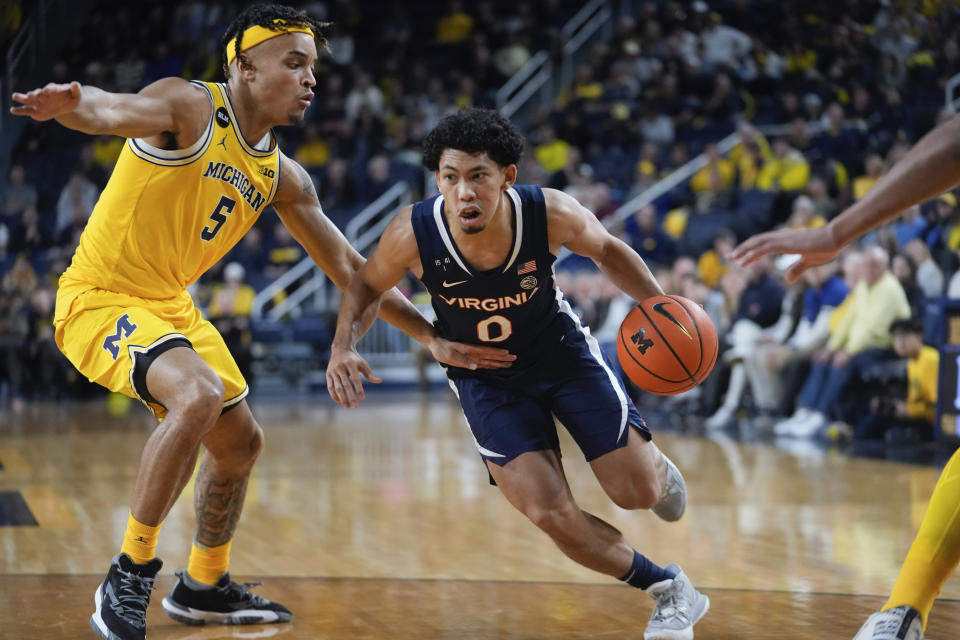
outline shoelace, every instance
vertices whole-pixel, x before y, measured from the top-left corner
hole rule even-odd
[[[685,611],[681,608],[680,604],[682,601],[682,587],[676,580],[665,592],[656,597],[656,609],[653,615],[653,619],[663,621],[674,617],[677,615],[686,615]]]
[[[121,579],[119,588],[116,593],[116,601],[110,606],[117,615],[135,626],[144,627],[147,607],[149,603],[150,592],[155,589],[155,577],[145,577],[118,569]]]
[[[256,606],[261,606],[265,605],[267,601],[260,596],[251,592],[250,589],[257,586],[261,586],[263,582],[251,582],[239,583],[231,581],[223,587],[217,589],[221,591],[232,601],[241,601],[248,600]]]

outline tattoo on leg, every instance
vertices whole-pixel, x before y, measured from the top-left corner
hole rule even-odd
[[[215,547],[226,543],[231,540],[241,514],[249,477],[249,472],[239,477],[223,478],[215,476],[209,456],[205,455],[198,472],[195,490],[195,509],[197,520],[196,544],[202,548]]]

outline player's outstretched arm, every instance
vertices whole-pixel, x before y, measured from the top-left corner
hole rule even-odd
[[[662,289],[641,257],[628,245],[608,232],[595,215],[568,194],[552,189],[543,189],[547,211],[550,248],[555,255],[562,245],[580,255],[591,258],[614,284],[637,301],[642,301],[650,297],[664,294]]]
[[[180,78],[165,78],[152,83],[136,94],[111,93],[95,87],[74,82],[66,84],[52,84],[24,93],[14,93],[11,98],[18,103],[10,108],[11,113],[43,121],[54,119],[66,127],[86,133],[116,135],[129,138],[148,137],[165,133],[177,135],[191,124],[208,122],[212,108],[209,96],[203,89]]]
[[[746,265],[762,256],[774,253],[800,254],[803,258],[791,266],[785,274],[788,281],[794,282],[806,268],[827,262],[835,257],[842,247],[871,230],[893,219],[908,207],[930,199],[960,182],[960,116],[956,116],[931,130],[864,196],[824,227],[810,230],[779,230],[760,234],[747,240],[735,249],[730,258]]]

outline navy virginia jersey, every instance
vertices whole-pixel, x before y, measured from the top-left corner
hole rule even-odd
[[[481,271],[468,264],[454,243],[444,215],[444,202],[441,195],[413,204],[412,221],[423,270],[422,281],[431,295],[437,319],[435,324],[440,335],[449,340],[504,348],[518,357],[509,369],[473,371],[449,366],[448,373],[453,378],[468,376],[507,381],[528,372],[533,366],[544,361],[569,331],[580,327],[579,322],[555,285],[552,266],[556,258],[549,250],[545,204],[542,190],[536,185],[516,185],[506,191],[512,205],[515,232],[512,246],[505,263],[491,270]]]

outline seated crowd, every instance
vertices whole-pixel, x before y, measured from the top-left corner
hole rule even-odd
[[[729,263],[726,256],[739,239],[776,226],[820,226],[873,186],[919,137],[942,118],[942,87],[958,67],[958,16],[946,2],[921,6],[731,0],[715,3],[643,2],[621,8],[611,40],[593,46],[551,108],[535,110],[523,123],[529,140],[519,179],[568,191],[621,234],[652,267],[666,290],[702,303],[721,334],[722,350],[715,373],[690,401],[712,429],[722,427],[744,412],[763,417],[780,436],[809,437],[840,428],[857,437],[882,437],[891,425],[932,434],[930,371],[936,371],[936,354],[922,344],[932,339],[930,310],[941,296],[960,297],[960,216],[955,195],[948,192],[872,234],[834,264],[811,270],[795,287],[783,285],[784,260],[761,261],[745,270]],[[317,98],[304,127],[280,130],[281,147],[309,169],[329,217],[341,226],[400,179],[422,196],[426,179],[419,165],[419,140],[441,117],[467,104],[493,106],[495,91],[539,49],[559,56],[562,27],[580,5],[560,0],[463,3],[452,0],[406,11],[394,4],[314,2],[310,12],[335,22],[330,54],[318,71]],[[49,329],[57,275],[64,269],[124,141],[112,138],[86,139],[57,126],[28,123],[14,152],[0,214],[0,397],[15,404],[34,397],[84,394],[87,388],[58,354]],[[50,80],[79,79],[111,90],[130,91],[167,74],[214,81],[219,77],[217,44],[227,10],[213,2],[155,4],[138,32],[120,28],[131,9],[119,2],[88,17],[95,25],[68,41]],[[273,214],[265,214],[232,253],[200,283],[195,295],[241,351],[252,353],[249,326],[241,318],[250,313],[252,295],[306,256]],[[630,304],[583,262],[564,260],[557,265],[561,286],[596,333],[611,339]],[[619,208],[702,152],[707,162],[689,178],[623,220]],[[733,132],[739,136],[729,151],[718,143]],[[84,34],[113,34],[107,43]]]

